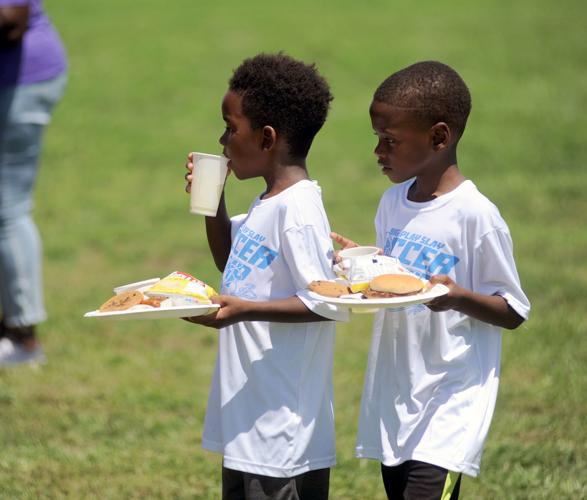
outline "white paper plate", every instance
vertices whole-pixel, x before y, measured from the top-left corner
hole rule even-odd
[[[338,297],[340,298],[327,297],[311,291],[308,294],[313,298],[331,304],[350,308],[352,312],[361,313],[370,313],[375,312],[381,309],[394,308],[400,308],[429,302],[435,298],[439,297],[448,293],[449,289],[445,285],[437,284],[426,292],[408,296],[376,299],[346,298]]]
[[[179,318],[199,316],[209,314],[221,307],[217,304],[193,304],[195,305],[155,308],[144,306],[145,308],[131,310],[119,311],[101,312],[98,310],[87,312],[83,317],[90,318],[116,319],[119,320],[142,319],[146,320],[151,319]]]
[[[154,284],[161,280],[159,278],[153,278],[145,280],[120,286],[113,289],[116,294],[119,294],[125,291],[139,290],[143,289],[147,289]]]

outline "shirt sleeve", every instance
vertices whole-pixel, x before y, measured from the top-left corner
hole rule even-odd
[[[497,229],[484,235],[475,249],[473,267],[473,290],[481,294],[502,296],[513,309],[524,319],[528,319],[530,308],[530,303],[522,289],[513,256],[513,245],[509,232]]]
[[[284,233],[282,243],[282,250],[288,266],[296,289],[296,294],[309,310],[321,316],[336,321],[349,321],[349,314],[347,308],[339,308],[333,305],[318,301],[310,297],[307,287],[312,280],[327,280],[335,278],[332,268],[332,246],[329,238],[320,235],[315,226],[307,225],[306,226],[290,228]]]
[[[374,221],[375,230],[376,234],[376,245],[380,248],[384,249],[385,245],[385,235],[382,229],[385,225],[383,218],[385,213],[383,206],[383,197],[380,201],[376,214]]]
[[[230,218],[231,224],[231,241],[233,241],[238,231],[244,222],[246,218],[247,214],[240,214]]]

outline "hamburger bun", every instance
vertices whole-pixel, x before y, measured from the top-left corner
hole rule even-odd
[[[425,287],[425,283],[420,279],[415,276],[406,274],[384,274],[376,277],[371,280],[368,288],[362,292],[368,298],[387,298],[401,296],[413,295],[422,291]]]

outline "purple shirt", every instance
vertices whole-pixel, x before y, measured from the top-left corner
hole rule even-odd
[[[43,10],[42,5],[42,0],[0,0],[0,6],[20,6],[29,5],[30,12],[28,28],[21,43],[14,47],[6,48],[0,48],[0,87],[21,84],[33,83],[54,78],[67,69],[67,63],[64,49],[59,36]]]

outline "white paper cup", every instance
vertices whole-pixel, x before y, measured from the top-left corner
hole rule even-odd
[[[338,262],[333,267],[334,272],[340,277],[346,278],[350,269],[352,260],[364,256],[373,256],[378,254],[380,248],[373,246],[359,246],[341,250],[338,253]]]
[[[227,173],[227,159],[223,156],[214,155],[203,153],[193,152],[193,161],[194,167],[191,187],[190,208],[190,212],[196,214],[201,214],[209,216],[216,216]]]
[[[341,250],[337,254],[343,259],[350,259],[355,258],[360,256],[371,255],[377,255],[379,251],[379,248],[374,246],[360,246],[356,247],[353,247]]]

